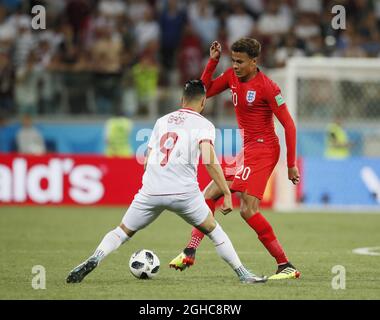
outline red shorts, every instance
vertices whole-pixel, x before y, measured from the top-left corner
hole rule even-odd
[[[230,188],[232,191],[245,192],[261,200],[263,196],[267,183],[278,161],[280,153],[280,148],[278,145],[269,147],[262,146],[245,151],[243,159],[243,151],[236,156],[234,163],[223,166],[223,172],[227,181],[232,181],[232,184]]]

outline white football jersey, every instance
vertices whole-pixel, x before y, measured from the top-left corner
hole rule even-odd
[[[147,165],[146,170],[143,176],[143,184],[142,191],[151,195],[173,195],[191,192],[199,190],[197,178],[197,170],[200,154],[200,150],[199,145],[203,140],[207,140],[214,144],[215,138],[215,127],[211,122],[198,113],[190,109],[179,109],[160,118],[156,122],[147,147],[151,149]]]

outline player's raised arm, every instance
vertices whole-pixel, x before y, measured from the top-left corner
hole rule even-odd
[[[223,214],[227,214],[232,211],[232,202],[231,193],[227,184],[224,178],[223,172],[221,167],[216,156],[215,150],[213,145],[212,145],[211,141],[205,140],[200,143],[200,146],[202,162],[205,166],[211,178],[213,179],[224,195],[224,202],[222,208],[221,206],[221,211]]]
[[[228,72],[224,73],[218,77],[214,81],[212,78],[214,72],[219,61],[221,53],[221,47],[220,42],[214,41],[210,48],[210,58],[202,74],[201,79],[204,84],[207,91],[206,96],[211,97],[229,88],[228,79],[229,75]]]

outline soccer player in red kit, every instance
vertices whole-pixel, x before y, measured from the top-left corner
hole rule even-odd
[[[221,45],[216,41],[210,46],[210,58],[201,78],[207,90],[207,97],[211,97],[230,88],[233,103],[239,128],[242,132],[243,146],[242,151],[237,155],[235,164],[224,168],[225,177],[231,190],[241,192],[241,216],[246,222],[257,234],[259,239],[268,251],[275,259],[278,265],[276,273],[269,278],[274,280],[298,278],[301,274],[289,261],[270,224],[259,211],[259,206],[265,190],[266,185],[278,161],[280,153],[279,141],[274,128],[273,113],[285,129],[287,152],[288,177],[294,184],[298,184],[300,180],[298,169],[296,165],[296,130],[295,125],[278,86],[257,67],[257,60],[262,46],[257,40],[250,38],[242,38],[234,43],[231,47],[232,68],[228,69],[213,81],[212,76],[218,63],[221,53]],[[177,269],[183,270],[194,263],[196,249],[205,235],[194,227],[191,239],[184,251],[171,261],[169,265]],[[205,199],[211,210],[215,212],[215,203],[223,194],[212,180],[204,191]]]

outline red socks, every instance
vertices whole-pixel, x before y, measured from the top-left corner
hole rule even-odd
[[[265,247],[269,252],[276,260],[278,264],[283,264],[289,262],[285,254],[281,245],[277,239],[270,224],[260,212],[257,212],[250,218],[246,221],[249,225],[258,235],[259,240],[262,242]]]
[[[271,226],[264,216],[259,212],[257,212],[250,218],[246,221],[251,228],[258,234],[258,238],[269,252],[276,260],[278,264],[284,264],[288,262],[288,260],[281,245],[277,239]],[[192,228],[191,239],[187,246],[189,248],[193,248],[197,249],[204,236],[202,232],[195,228]],[[209,199],[205,201],[214,215],[215,209],[215,203],[217,202],[216,201]]]
[[[187,246],[187,248],[193,248],[197,249],[204,236],[204,234],[196,228],[194,226],[191,233],[191,239]],[[215,209],[215,203],[217,202],[212,199],[207,199],[206,202],[212,212],[213,216],[214,215]]]
[[[191,234],[191,238],[187,246],[187,248],[192,248],[197,249],[204,236],[204,234],[196,228],[194,227],[193,226]]]

